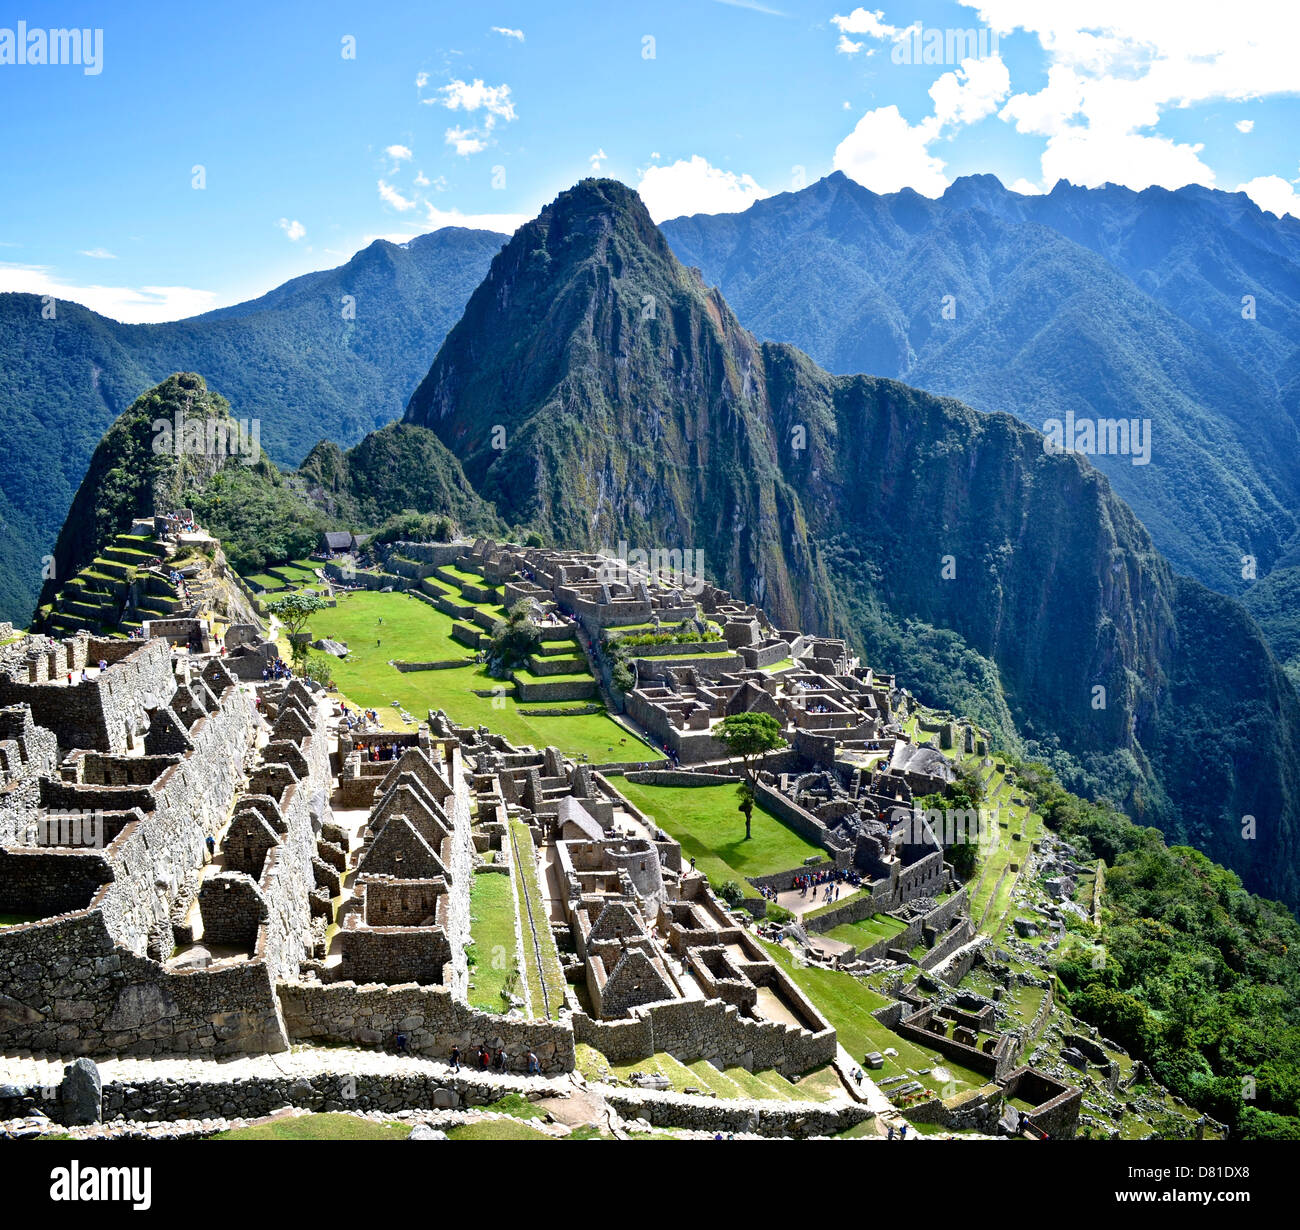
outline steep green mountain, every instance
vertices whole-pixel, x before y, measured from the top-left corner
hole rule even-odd
[[[194,373],[176,373],[140,396],[114,421],[96,448],[54,548],[52,568],[43,588],[37,623],[43,622],[66,583],[96,563],[119,536],[129,533],[133,520],[193,507],[201,523],[223,541],[228,560],[238,568],[254,569],[267,560],[302,555],[314,547],[325,523],[320,511],[301,494],[295,480],[282,474],[240,431],[227,402]]]
[[[1062,182],[1045,196],[1020,196],[987,175],[960,179],[937,201],[907,190],[881,197],[837,173],[803,190],[761,201],[742,214],[679,218],[662,227],[677,255],[720,288],[744,322],[762,336],[793,342],[833,372],[869,371],[958,397],[978,409],[1007,411],[1040,430],[1050,418],[1150,419],[1151,461],[1135,465],[1130,455],[1092,457],[1176,568],[1226,593],[1244,593],[1242,556],[1254,556],[1259,576],[1271,570],[1300,523],[1300,404],[1294,384],[1300,358],[1300,222],[1265,215],[1244,196],[1191,187],[1179,190],[1081,189]],[[1253,315],[1243,315],[1245,295],[1253,296]]]
[[[987,414],[887,379],[830,375],[790,345],[759,342],[740,326],[721,296],[678,262],[632,190],[612,181],[588,180],[561,196],[502,249],[410,401],[406,421],[432,430],[460,460],[471,484],[505,517],[565,546],[701,549],[709,578],[767,607],[777,621],[848,635],[874,663],[904,671],[930,703],[979,713],[1011,743],[1050,760],[1070,784],[1117,799],[1132,814],[1239,871],[1248,885],[1294,904],[1299,901],[1300,701],[1241,604],[1176,575],[1103,475],[1077,456],[1047,455],[1040,436],[1008,414]]]
[[[26,622],[42,582],[42,556],[50,551],[97,443],[114,419],[142,392],[175,371],[199,371],[232,399],[241,418],[258,419],[262,446],[279,464],[296,464],[322,436],[346,445],[399,416],[411,392],[503,240],[496,233],[448,228],[399,246],[378,240],[339,268],[300,277],[254,301],[183,321],[157,325],[122,325],[72,303],[58,302],[53,320],[42,316],[43,301],[35,295],[0,294],[0,418],[9,446],[0,455],[0,618]]]
[[[432,432],[398,421],[370,434],[347,452],[331,441],[322,441],[308,454],[297,474],[311,500],[335,520],[372,528],[407,510],[425,510],[448,516],[458,531],[492,536],[506,530],[493,508],[472,489],[458,460]]]

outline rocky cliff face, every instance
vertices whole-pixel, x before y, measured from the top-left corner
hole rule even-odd
[[[972,688],[986,699],[985,714],[1007,714],[1030,751],[1050,755],[1073,782],[1117,796],[1134,813],[1244,872],[1252,886],[1295,903],[1299,897],[1294,845],[1300,800],[1293,766],[1300,724],[1296,696],[1241,606],[1176,577],[1104,477],[1078,457],[1047,455],[1040,435],[1005,414],[985,414],[889,380],[828,374],[791,346],[760,343],[740,326],[718,293],[677,262],[635,194],[621,184],[593,179],[562,195],[501,251],[407,407],[406,422],[434,430],[462,463],[469,480],[512,524],[529,524],[557,543],[597,548],[700,548],[711,579],[765,606],[779,623],[846,633],[880,665],[916,680],[931,701],[960,703]],[[880,658],[923,644],[928,664]],[[1252,842],[1241,839],[1242,817],[1252,806],[1260,825]]]

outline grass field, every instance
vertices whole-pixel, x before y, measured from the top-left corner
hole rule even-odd
[[[470,895],[471,933],[475,963],[471,971],[472,988],[469,994],[470,1006],[491,1012],[504,1012],[507,1006],[500,993],[517,980],[520,967],[515,926],[516,916],[511,877],[498,873],[480,873],[473,876]]]
[[[891,1046],[898,1051],[897,1057],[886,1056],[884,1067],[870,1073],[875,1081],[905,1074],[908,1068],[918,1071],[941,1066],[950,1074],[958,1090],[978,1088],[986,1084],[986,1078],[941,1056],[937,1060],[927,1051],[883,1026],[871,1014],[891,1001],[849,974],[824,968],[799,964],[789,950],[778,944],[761,941],[775,962],[785,969],[836,1030],[841,1045],[859,1062],[868,1051],[882,1051]],[[935,1076],[916,1078],[939,1093],[945,1082]]]
[[[214,1140],[405,1140],[410,1136],[411,1126],[398,1123],[380,1123],[342,1113],[317,1113],[284,1117],[263,1123],[219,1133],[210,1138]]]
[[[799,867],[808,858],[821,855],[825,852],[805,841],[776,816],[757,805],[754,813],[751,839],[745,840],[743,815],[737,810],[736,787],[731,784],[695,787],[641,786],[620,777],[612,780],[618,790],[681,844],[684,858],[696,857],[698,867],[716,887],[730,880],[743,883],[746,878]]]
[[[669,1081],[674,1092],[683,1092],[689,1088],[716,1094],[720,1099],[751,1098],[774,1101],[801,1101],[824,1102],[845,1092],[832,1067],[818,1069],[801,1078],[799,1082],[792,1082],[773,1069],[755,1073],[739,1066],[720,1070],[704,1059],[687,1064],[666,1053],[658,1053],[650,1057],[624,1063],[611,1062],[604,1054],[587,1044],[579,1043],[575,1048],[577,1068],[589,1081],[609,1081],[611,1077],[627,1082],[633,1073],[659,1074]]]
[[[863,948],[887,939],[891,939],[906,929],[906,923],[886,915],[878,915],[855,923],[843,924],[826,933],[827,938],[850,944],[857,948]]]
[[[339,596],[338,606],[321,611],[310,621],[313,638],[327,637],[348,642],[349,657],[330,661],[335,684],[347,699],[358,706],[377,709],[388,728],[402,727],[391,704],[395,700],[419,721],[432,709],[443,709],[456,724],[488,727],[518,745],[555,746],[571,757],[586,755],[592,763],[629,760],[661,760],[663,755],[625,731],[604,713],[540,716],[513,698],[511,683],[489,677],[484,666],[472,664],[457,668],[404,673],[389,664],[391,660],[417,661],[464,660],[472,655],[466,647],[450,639],[452,620],[426,603],[405,594],[357,591]],[[496,696],[475,696],[473,690],[489,691],[495,687],[505,690]],[[558,707],[554,705],[532,705],[531,709]]]

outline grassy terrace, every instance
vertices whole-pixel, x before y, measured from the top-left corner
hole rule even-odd
[[[696,857],[698,867],[716,888],[731,879],[742,883],[747,877],[768,874],[798,867],[808,858],[824,854],[819,848],[808,843],[773,814],[756,805],[750,841],[744,838],[744,818],[737,809],[736,786],[728,784],[697,787],[642,786],[617,777],[613,783],[630,801],[681,844],[684,858]]]
[[[547,908],[540,891],[534,845],[530,830],[521,821],[512,821],[509,826],[509,836],[512,842],[513,874],[518,903],[520,927],[523,938],[523,970],[533,1017],[556,1019],[565,1002],[565,979],[551,930]]]
[[[511,877],[498,873],[480,873],[473,877],[470,898],[472,951],[475,961],[471,974],[472,987],[469,996],[471,1006],[488,1012],[504,1012],[507,1006],[501,992],[516,990],[520,969],[516,932],[516,915]]]
[[[633,1073],[662,1076],[669,1081],[674,1092],[683,1092],[688,1088],[730,1099],[745,1098],[780,1101],[827,1101],[843,1092],[839,1078],[831,1067],[819,1068],[793,1083],[775,1070],[751,1072],[741,1066],[720,1070],[703,1058],[686,1065],[668,1053],[658,1053],[648,1058],[624,1063],[611,1062],[604,1054],[585,1043],[577,1043],[575,1049],[578,1070],[590,1081],[607,1082],[612,1079],[627,1082]]]
[[[877,915],[857,922],[839,925],[826,933],[827,938],[850,944],[857,948],[863,948],[881,941],[892,939],[906,929],[906,923],[887,915]]]
[[[419,721],[429,709],[443,709],[458,725],[487,725],[517,745],[555,746],[570,757],[585,755],[594,763],[628,760],[661,760],[663,755],[635,738],[604,714],[536,715],[536,708],[564,708],[553,704],[521,704],[513,698],[511,682],[490,678],[484,666],[472,664],[452,669],[402,673],[389,664],[390,660],[421,661],[466,660],[471,651],[451,639],[452,619],[428,604],[404,594],[356,591],[339,596],[338,605],[312,617],[312,637],[328,637],[349,643],[349,658],[330,662],[336,685],[351,703],[377,710],[388,728],[402,727],[391,702],[395,700]],[[475,690],[488,692],[503,689],[498,695],[476,696]]]
[[[397,1122],[379,1123],[344,1113],[318,1113],[286,1116],[262,1123],[218,1133],[210,1139],[220,1140],[404,1140],[409,1138],[411,1126]]]
[[[917,1071],[942,1067],[951,1077],[958,1091],[977,1088],[986,1084],[986,1078],[941,1056],[937,1056],[894,1033],[878,1022],[870,1013],[892,1002],[851,975],[820,967],[801,965],[790,951],[782,945],[761,941],[775,962],[785,969],[836,1030],[840,1044],[860,1063],[867,1051],[882,1051],[891,1046],[898,1051],[897,1057],[885,1056],[884,1068],[870,1073],[875,1081],[906,1075],[908,1067]],[[915,1078],[939,1093],[946,1082],[941,1077],[930,1075]]]

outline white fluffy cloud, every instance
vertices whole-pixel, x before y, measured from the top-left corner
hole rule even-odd
[[[1254,121],[1249,119],[1244,119],[1236,122],[1235,127],[1237,131],[1244,134],[1248,134],[1252,132],[1254,127]]]
[[[462,110],[469,112],[486,111],[489,117],[488,126],[496,119],[511,121],[517,118],[509,85],[486,86],[481,78],[469,83],[459,79],[439,88],[437,101],[450,110]]]
[[[935,105],[934,117],[940,126],[972,124],[995,112],[1010,92],[1011,87],[1009,71],[998,54],[986,57],[965,59],[957,70],[944,73],[931,86],[929,93]]]
[[[1043,171],[1047,183],[1060,176],[1088,186],[1112,180],[1139,189],[1155,184],[1214,183],[1214,172],[1200,159],[1201,146],[1178,142],[1156,131],[1164,113],[1214,99],[1244,100],[1294,92],[1293,50],[1300,38],[1300,6],[1240,6],[1229,13],[1212,0],[1183,0],[1174,15],[1166,5],[1120,0],[960,0],[1001,36],[1022,30],[1036,36],[1049,58],[1048,82],[1041,90],[1013,95],[1000,114],[1021,132],[1044,136]]]
[[[589,157],[589,161],[592,174],[597,174],[600,172],[602,163],[607,160],[608,156],[604,151],[602,147]]]
[[[513,39],[521,42],[525,41],[525,37],[524,32],[520,29],[514,29],[510,28],[493,26],[491,28],[493,32],[507,38]]]
[[[409,161],[413,156],[411,149],[405,145],[397,144],[386,147],[385,154],[396,162]]]
[[[1274,175],[1255,178],[1238,186],[1237,191],[1245,192],[1260,208],[1276,214],[1279,218],[1287,214],[1300,219],[1300,197],[1292,183],[1279,176]]]
[[[453,127],[446,130],[445,135],[445,142],[452,147],[459,156],[467,156],[480,152],[488,147],[486,138],[476,130],[457,127]]]
[[[77,285],[63,281],[46,266],[0,263],[0,292],[21,292],[50,296],[57,301],[75,302],[110,318],[127,323],[153,323],[175,320],[198,314],[216,307],[218,297],[214,292],[182,286],[139,286]]]
[[[943,73],[928,91],[935,106],[932,114],[913,126],[894,105],[870,110],[860,118],[853,131],[841,141],[834,154],[833,166],[874,191],[885,193],[909,187],[930,198],[940,195],[948,185],[943,162],[930,148],[951,130],[971,125],[994,113],[1011,90],[1009,71],[998,55],[967,59],[955,70]]]
[[[657,222],[692,213],[725,213],[742,211],[769,194],[749,174],[738,174],[714,167],[703,156],[695,155],[688,160],[679,160],[668,165],[650,167],[641,176],[637,189],[651,216]]]
[[[866,35],[879,40],[894,39],[902,33],[902,29],[885,23],[883,10],[871,11],[859,6],[847,15],[836,15],[831,18],[832,23],[844,34]]]
[[[284,232],[291,241],[296,242],[306,236],[306,229],[299,220],[292,220],[282,217],[277,224]]]
[[[80,255],[94,259],[102,260],[109,259],[117,259],[116,255],[112,252],[102,247],[85,250],[81,250]]]
[[[404,212],[413,208],[416,202],[412,199],[403,195],[400,191],[381,179],[377,186],[380,197],[384,202],[400,212]]]
[[[943,162],[929,152],[929,146],[938,136],[937,125],[930,119],[911,126],[894,105],[868,111],[859,120],[853,131],[841,141],[834,154],[833,167],[875,192],[886,193],[910,187],[923,195],[933,197],[941,195],[948,185]]]

